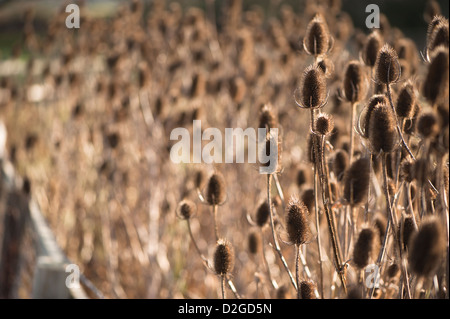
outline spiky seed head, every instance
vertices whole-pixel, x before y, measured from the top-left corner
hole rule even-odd
[[[446,244],[444,239],[445,235],[441,227],[440,222],[435,216],[431,217],[427,217],[422,223],[418,231],[411,240],[411,246],[409,252],[408,261],[412,272],[419,276],[431,276],[439,264],[444,255]]]
[[[256,215],[256,223],[259,227],[263,227],[267,222],[269,218],[270,214],[270,209],[267,201],[265,201],[261,203],[257,210]]]
[[[410,183],[414,180],[415,176],[414,171],[414,162],[413,162],[406,159],[402,161],[400,167],[400,178],[408,183]]]
[[[361,157],[352,163],[349,169],[346,171],[344,179],[344,198],[348,204],[353,205],[357,205],[361,203],[366,199],[368,191],[370,178],[369,168],[370,160],[368,157]]]
[[[312,213],[314,210],[314,200],[315,196],[314,195],[314,190],[311,188],[309,188],[304,190],[301,197],[301,201],[305,204],[307,208],[309,213]]]
[[[414,115],[414,107],[416,103],[416,97],[414,92],[414,88],[412,82],[408,81],[401,88],[398,94],[396,106],[396,112],[398,117],[403,118],[412,118]]]
[[[269,129],[272,128],[276,128],[277,126],[277,122],[276,117],[273,112],[273,110],[271,106],[267,104],[265,104],[261,109],[259,117],[259,123],[258,128],[264,128],[268,127]]]
[[[321,14],[316,14],[314,18],[308,24],[303,42],[304,47],[306,52],[311,55],[317,56],[325,54],[330,50],[331,42],[331,36],[327,25],[324,18]]]
[[[344,90],[345,98],[349,101],[353,103],[359,102],[365,97],[366,91],[366,75],[364,69],[362,65],[359,61],[353,60],[347,64],[344,77]]]
[[[431,62],[428,67],[428,72],[422,88],[422,94],[430,104],[434,105],[448,98],[449,86],[449,49],[442,46],[440,46],[434,50],[431,57]]]
[[[373,153],[377,154],[380,152],[389,153],[393,151],[396,145],[397,140],[396,139],[397,135],[396,128],[396,120],[392,111],[387,105],[383,104],[378,104],[373,110],[370,114],[369,129],[369,136],[368,136]]]
[[[197,208],[194,202],[190,201],[192,200],[185,200],[181,201],[178,206],[178,215],[183,219],[189,220],[196,212]]]
[[[254,231],[253,231],[249,233],[248,238],[248,246],[249,252],[253,255],[257,254],[260,248],[261,242],[260,243],[260,238],[258,232]]]
[[[226,197],[226,190],[225,181],[223,175],[220,173],[214,173],[210,178],[208,182],[206,199],[209,205],[220,205],[225,201]]]
[[[358,268],[361,269],[367,266],[370,261],[374,261],[378,252],[378,242],[376,232],[371,228],[365,228],[361,230],[361,231],[355,244],[353,254],[353,261]]]
[[[424,17],[425,21],[431,23],[435,18],[441,14],[441,9],[439,3],[435,0],[428,0],[426,3],[426,5],[424,11]]]
[[[349,288],[347,295],[347,299],[363,299],[363,297],[361,291],[362,290],[361,287],[357,286],[356,286]]]
[[[318,66],[311,65],[305,69],[302,79],[301,83],[300,92],[300,103],[306,108],[315,108],[319,107],[325,103],[327,97],[326,86],[326,81],[325,76],[322,71]]]
[[[234,251],[233,247],[230,242],[224,239],[219,239],[216,246],[214,254],[214,269],[217,275],[224,275],[229,274],[232,270],[234,266]]]
[[[279,299],[287,299],[288,295],[289,294],[288,289],[285,285],[281,285],[276,291],[276,298]]]
[[[322,113],[317,117],[315,125],[315,129],[317,133],[323,136],[329,135],[332,131],[334,127],[334,121],[332,116],[324,113]]]
[[[206,180],[204,171],[200,169],[199,169],[195,172],[194,179],[194,186],[198,189],[202,189],[204,185]]]
[[[292,197],[289,202],[287,209],[286,224],[287,232],[289,239],[290,243],[297,245],[301,245],[306,243],[310,241],[312,237],[311,231],[309,227],[308,210],[305,204],[301,201],[294,197]]]
[[[404,219],[402,227],[404,228],[402,230],[403,234],[402,238],[403,248],[406,250],[409,246],[410,241],[413,235],[415,234],[416,230],[413,218],[412,216],[406,216]]]
[[[317,66],[321,69],[324,74],[326,78],[330,78],[334,72],[335,67],[331,59],[324,57],[317,62]]]
[[[447,48],[449,47],[449,24],[448,20],[445,19],[441,21],[436,25],[434,27],[429,35],[428,39],[427,48],[429,54],[433,52],[436,48],[442,45],[443,46]]]
[[[366,108],[365,115],[363,119],[362,126],[363,133],[365,138],[368,138],[369,134],[369,125],[371,113],[375,107],[379,104],[383,104],[388,105],[389,102],[387,97],[383,94],[376,94],[371,97],[368,102]]]
[[[333,158],[332,167],[333,167],[333,171],[339,182],[343,179],[345,170],[346,170],[349,164],[349,159],[348,154],[345,150],[341,149],[335,153],[335,154]]]
[[[387,270],[387,274],[389,278],[393,278],[398,274],[400,269],[398,265],[399,264],[394,263],[390,265],[389,266]]]
[[[305,280],[300,282],[300,291],[301,299],[316,299],[315,293],[316,286],[314,282],[309,280]]]
[[[380,245],[382,244],[385,234],[387,224],[387,220],[385,216],[383,214],[379,213],[377,213],[374,218],[373,221],[373,226],[376,231],[377,231]]]
[[[426,139],[430,139],[434,137],[439,134],[439,125],[438,120],[435,114],[436,113],[429,112],[421,115],[418,119],[417,126],[417,130],[420,135],[424,138]]]
[[[305,169],[302,168],[297,171],[297,175],[296,182],[298,187],[300,187],[303,185],[308,183],[309,181],[309,176]]]
[[[367,66],[373,67],[375,65],[378,53],[383,45],[383,41],[382,37],[379,32],[376,30],[369,34],[365,43],[363,49],[362,57],[364,62]]]
[[[400,78],[401,72],[396,51],[389,45],[385,44],[378,53],[375,65],[375,79],[380,83],[385,84],[389,84],[395,82]]]

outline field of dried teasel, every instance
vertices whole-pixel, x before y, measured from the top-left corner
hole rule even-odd
[[[122,3],[111,18],[95,18],[81,5],[81,28],[66,29],[64,7],[45,25],[45,32],[35,31],[33,10],[28,10],[23,17],[23,37],[10,56],[0,56],[0,118],[6,129],[4,161],[10,161],[23,180],[23,192],[37,201],[63,251],[107,298],[376,298],[383,299],[448,298],[449,268],[448,152],[449,34],[448,19],[434,0],[423,5],[423,17],[428,25],[425,49],[420,48],[381,13],[379,29],[359,30],[337,0],[304,1],[300,14],[288,5],[272,1],[278,17],[266,20],[260,6],[243,11],[243,0],[205,1],[205,10],[183,7],[177,2],[135,0]],[[172,129],[184,126],[192,133],[193,120],[201,120],[203,128],[278,128],[278,166],[275,174],[260,174],[257,164],[226,163],[216,164],[176,164],[170,161],[170,151],[175,142],[169,139]],[[8,289],[3,281],[2,296],[30,297],[34,259],[33,234],[25,232],[20,249],[20,270]],[[0,236],[5,232],[3,221],[10,212],[2,202]],[[0,240],[0,248],[18,244]],[[8,262],[8,254],[0,254],[0,264]],[[28,52],[26,61],[19,59],[21,50]]]

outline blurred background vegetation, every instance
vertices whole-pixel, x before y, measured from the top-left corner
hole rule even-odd
[[[20,44],[22,37],[24,13],[32,7],[35,14],[34,26],[37,33],[46,33],[45,21],[53,16],[70,3],[82,3],[91,17],[111,17],[115,11],[125,0],[88,0],[84,1],[74,0],[65,2],[57,0],[0,0],[0,58],[5,58],[12,55],[15,47]],[[392,26],[400,28],[406,36],[414,40],[420,50],[425,46],[426,23],[422,14],[428,0],[374,0],[370,1],[348,0],[341,0],[343,9],[352,17],[355,27],[365,31],[365,21],[368,14],[364,11],[368,4],[375,4],[379,6],[380,12],[385,14]],[[296,12],[304,10],[305,0],[243,0],[244,10],[257,6],[262,10],[267,21],[272,17],[279,14],[279,8],[285,5],[291,6]],[[166,0],[166,3],[179,2],[183,8],[195,6],[205,10],[207,0]],[[220,1],[212,0],[215,4],[217,23],[220,29],[222,10],[227,0]],[[449,6],[449,0],[438,0],[443,15],[448,18]],[[23,58],[27,58],[27,51],[20,52]],[[151,4],[154,0],[144,0],[146,4]]]

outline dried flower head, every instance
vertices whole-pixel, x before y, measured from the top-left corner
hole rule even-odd
[[[389,45],[385,44],[378,53],[375,65],[375,78],[377,82],[384,84],[388,84],[396,82],[400,79],[401,73],[400,65],[398,59],[396,51]]]
[[[234,266],[234,250],[230,242],[224,239],[219,239],[216,246],[214,254],[214,269],[217,275],[224,275],[229,274],[232,270]]]
[[[449,49],[442,46],[440,46],[434,50],[431,56],[431,61],[428,68],[428,72],[422,88],[422,94],[430,104],[434,105],[448,98],[449,86]]]
[[[257,210],[256,215],[256,223],[259,227],[263,227],[267,222],[269,218],[270,214],[270,209],[267,201],[265,201],[261,203]]]
[[[317,134],[324,136],[329,135],[332,131],[334,127],[334,121],[332,116],[324,113],[322,113],[317,117],[315,125],[315,130]]]
[[[362,58],[364,62],[367,66],[373,67],[375,65],[378,53],[383,45],[383,41],[382,37],[379,32],[375,30],[369,34],[363,48],[362,54]]]
[[[345,150],[341,149],[334,154],[332,165],[333,171],[338,181],[340,181],[343,179],[344,173],[347,168],[349,164],[349,159],[348,154]]]
[[[424,138],[426,139],[430,139],[434,137],[439,134],[439,125],[438,120],[434,112],[428,112],[423,114],[418,118],[417,125],[417,130],[420,135]]]
[[[214,173],[210,178],[208,182],[206,194],[206,199],[209,205],[220,205],[225,201],[226,197],[226,190],[225,181],[223,175],[220,173]]]
[[[383,104],[378,104],[373,110],[370,114],[369,129],[369,139],[372,152],[376,154],[381,153],[379,152],[389,153],[393,151],[396,145],[397,141],[396,120],[393,113],[390,108]]]
[[[324,18],[321,14],[316,14],[312,20],[309,23],[307,27],[305,36],[303,40],[303,45],[306,52],[310,55],[319,56],[327,53],[331,49],[332,43],[332,39],[327,25]]]
[[[368,191],[370,179],[369,169],[370,159],[367,157],[361,157],[352,163],[349,169],[346,171],[344,179],[344,199],[351,205],[357,205],[361,203],[366,199]]]
[[[258,232],[254,231],[253,231],[251,232],[250,232],[247,239],[248,241],[248,248],[250,253],[254,255],[257,254],[260,248],[261,244],[260,238]]]
[[[287,209],[286,224],[287,232],[289,239],[290,243],[297,245],[301,245],[306,243],[310,241],[312,237],[311,231],[309,227],[308,210],[304,203],[296,198],[292,197],[289,202]]]
[[[179,203],[177,211],[178,216],[179,216],[183,219],[190,219],[196,212],[197,208],[195,204],[195,203],[190,200],[184,200]]]
[[[370,261],[374,261],[378,252],[378,237],[375,231],[371,228],[365,228],[360,231],[358,238],[355,244],[353,254],[353,261],[356,266],[361,269],[367,266]]]
[[[365,108],[365,114],[363,118],[363,122],[361,128],[363,132],[362,131],[364,137],[367,138],[369,137],[369,126],[371,114],[374,108],[379,104],[389,105],[388,104],[389,102],[387,97],[383,94],[376,94],[371,97],[368,102]]]
[[[416,98],[413,85],[411,81],[407,81],[400,89],[397,99],[396,107],[395,109],[398,117],[403,118],[412,118],[414,115],[414,107],[416,103]]]
[[[349,101],[353,103],[359,102],[365,97],[366,93],[367,81],[365,72],[363,66],[359,61],[353,60],[347,64],[344,77],[344,90],[345,98]]]
[[[315,293],[316,287],[315,283],[313,281],[309,280],[303,280],[305,281],[301,281],[299,286],[301,299],[316,299]]]
[[[435,217],[427,217],[422,223],[418,231],[411,240],[411,245],[408,258],[409,264],[412,272],[419,276],[431,276],[439,264],[440,261],[444,256],[446,244],[444,239],[445,235],[441,228],[440,221]]]
[[[325,105],[327,99],[326,84],[325,76],[321,69],[317,66],[311,65],[304,71],[301,83],[300,90],[300,100],[298,103],[300,107],[305,108],[317,108],[321,107]]]

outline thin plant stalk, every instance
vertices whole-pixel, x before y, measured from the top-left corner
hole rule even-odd
[[[301,250],[301,245],[296,245],[296,281],[298,289],[297,290],[297,299],[301,299],[300,282],[300,271],[299,262]]]
[[[272,209],[271,192],[271,179],[272,175],[271,174],[267,174],[267,191],[268,203],[270,210],[270,224],[274,243],[274,247],[279,256],[280,259],[286,271],[287,272],[291,282],[295,289],[296,291],[297,289],[297,285],[295,280],[293,276],[281,251],[275,232],[273,213]]]

